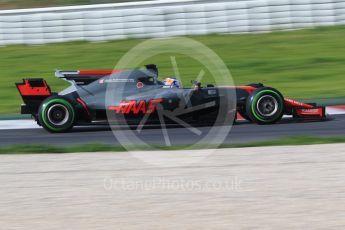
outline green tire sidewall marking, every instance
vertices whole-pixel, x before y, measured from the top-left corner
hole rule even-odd
[[[73,107],[72,107],[70,103],[63,99],[62,99],[56,98],[58,99],[53,99],[42,105],[42,110],[40,114],[41,119],[46,126],[50,129],[54,131],[60,131],[65,129],[67,127],[55,128],[57,127],[52,127],[47,120],[47,116],[46,111],[47,113],[47,108],[49,108],[49,104],[50,105],[54,103],[61,104],[65,106],[66,106],[70,113],[72,117],[71,121],[74,121],[74,116],[75,116]]]
[[[251,107],[252,113],[256,119],[257,119],[262,122],[269,122],[272,120],[266,120],[261,117],[263,116],[258,115],[256,112],[255,107],[260,96],[265,93],[268,93],[276,95],[279,99],[280,105],[284,104],[283,103],[281,96],[281,95],[274,91],[270,90],[264,90],[258,93],[258,94],[254,96],[253,101]]]

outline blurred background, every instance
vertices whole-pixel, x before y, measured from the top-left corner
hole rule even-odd
[[[86,0],[0,0],[0,114],[9,114],[18,113],[21,101],[14,84],[27,77],[44,77],[56,92],[66,87],[66,83],[53,77],[55,69],[73,70],[84,69],[112,69],[123,55],[138,43],[150,38],[162,38],[178,36],[187,36],[201,42],[216,52],[224,61],[230,70],[236,85],[260,82],[278,88],[287,96],[302,99],[336,98],[341,100],[345,96],[344,85],[345,43],[345,0],[242,0],[236,1],[212,0],[166,0],[146,1],[106,0],[102,1]],[[185,87],[189,85],[190,80],[195,79],[201,68],[199,63],[187,57],[175,55]],[[173,76],[170,54],[152,57],[148,62],[157,64],[160,69],[161,77]],[[202,82],[212,81],[206,75]]]
[[[143,1],[141,0],[0,0],[0,9],[11,9],[30,8],[47,7],[62,6],[79,5],[88,4],[92,4],[113,3],[125,2],[138,1]]]

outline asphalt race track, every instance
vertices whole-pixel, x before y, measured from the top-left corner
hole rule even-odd
[[[285,137],[302,135],[323,136],[330,136],[345,135],[345,115],[334,115],[325,121],[298,121],[287,118],[279,124],[263,126],[242,122],[234,125],[230,133],[220,133],[220,137],[226,135],[224,143],[228,144],[237,143],[246,143]],[[109,127],[100,126],[96,127],[76,127],[70,133],[56,134],[51,134],[42,129],[34,129],[0,130],[0,146],[4,146],[16,144],[41,144],[64,145],[76,145],[90,143],[100,143],[120,145]],[[194,144],[210,130],[210,127],[197,127],[203,133],[199,136],[184,128],[173,127],[166,129],[172,145],[181,144]],[[161,128],[149,128],[142,131],[136,135],[143,141],[148,144],[164,145],[166,143]],[[121,129],[114,131],[118,134],[129,132],[133,132],[133,130],[127,129]]]

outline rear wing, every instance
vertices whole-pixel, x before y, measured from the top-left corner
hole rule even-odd
[[[44,79],[38,78],[31,78],[27,79],[23,79],[23,82],[21,83],[16,83],[16,86],[19,92],[22,97],[40,97],[38,96],[46,97],[50,96],[52,94],[50,88]]]
[[[23,100],[24,104],[22,104],[21,109],[21,113],[24,114],[33,114],[33,115],[37,113],[40,105],[45,99],[52,95],[51,89],[45,80],[40,78],[29,78],[27,79],[23,79],[23,82],[19,83],[16,83],[16,86]]]

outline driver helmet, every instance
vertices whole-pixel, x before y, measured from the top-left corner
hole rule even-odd
[[[167,88],[180,88],[181,86],[180,81],[178,80],[174,77],[168,77],[170,78],[166,78],[163,82],[164,87]]]

